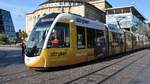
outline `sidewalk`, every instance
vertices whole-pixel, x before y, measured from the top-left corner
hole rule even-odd
[[[20,47],[20,44],[11,44],[9,45],[0,45],[0,47]]]
[[[150,84],[150,60],[149,62],[144,69],[140,72],[139,71],[139,75],[138,73],[137,76],[133,79],[135,80],[130,81],[130,83],[128,84]]]
[[[20,45],[16,45],[12,44],[14,45],[0,45],[0,56],[3,52],[4,54],[4,51],[15,50],[21,50],[22,49]]]

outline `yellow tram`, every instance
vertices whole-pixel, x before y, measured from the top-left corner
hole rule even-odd
[[[99,58],[108,56],[118,54],[125,52],[130,51],[133,49],[132,44],[133,46],[132,38],[133,34],[129,32],[122,29],[117,29],[112,26],[107,25],[107,26],[103,23],[97,22],[99,21],[94,21],[77,15],[65,13],[57,14],[58,13],[53,13],[39,19],[32,32],[27,43],[25,54],[25,65],[31,68],[43,68],[56,67],[70,65],[77,64],[97,59]]]

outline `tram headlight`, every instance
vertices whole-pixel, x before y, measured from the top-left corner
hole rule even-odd
[[[37,49],[37,52],[34,53],[34,56],[40,56],[41,52],[41,49]]]

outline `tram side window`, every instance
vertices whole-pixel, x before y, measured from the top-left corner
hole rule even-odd
[[[87,47],[90,48],[94,48],[95,46],[95,31],[96,30],[87,28]]]
[[[112,35],[114,44],[115,42],[116,44],[118,40],[117,35],[117,34],[113,32]]]
[[[123,35],[124,34],[119,34],[118,36],[119,40],[119,44],[122,45],[123,45],[124,40]]]
[[[113,38],[112,43],[113,47],[115,47],[119,44],[118,43],[117,33],[114,33],[113,31],[112,36],[112,40]]]
[[[96,45],[97,47],[104,46],[105,46],[105,42],[104,31],[98,30],[96,30]]]
[[[113,37],[113,44],[116,46],[124,44],[123,43],[123,39],[121,34],[117,33],[112,33]]]
[[[85,48],[85,28],[77,26],[77,47],[80,48]]]
[[[50,36],[50,40],[49,41],[51,42],[48,43],[48,47],[57,48],[61,48],[70,47],[70,33],[69,24],[61,23],[57,23],[52,31],[51,35]]]

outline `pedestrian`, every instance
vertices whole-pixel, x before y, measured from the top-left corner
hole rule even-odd
[[[52,46],[54,47],[58,47],[59,43],[59,41],[56,37],[52,37],[51,40]]]
[[[26,47],[25,43],[22,41],[21,44],[22,52],[22,56],[24,56],[25,51]]]

